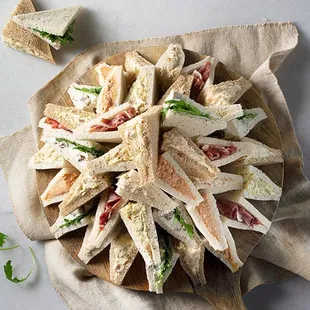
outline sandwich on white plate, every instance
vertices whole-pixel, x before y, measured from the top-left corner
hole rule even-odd
[[[218,84],[213,85],[209,85],[208,87],[202,89],[197,97],[197,101],[205,106],[218,105],[229,105],[233,104],[248,90],[252,87],[251,83],[243,77],[236,80],[225,81]]]
[[[185,60],[185,55],[182,46],[179,44],[170,44],[165,52],[161,56],[158,60],[155,66],[157,75],[162,93],[166,92],[166,91],[176,80],[180,76]]]
[[[209,193],[213,194],[217,194],[230,191],[241,190],[243,187],[243,177],[239,175],[230,173],[220,172],[216,177],[216,178],[211,181],[200,180],[196,180],[195,179],[194,184],[198,190],[203,189],[207,190]]]
[[[177,128],[173,128],[173,129],[163,134],[162,138],[161,151],[168,151],[170,155],[174,158],[187,175],[192,181],[197,180],[210,182],[215,178],[219,172],[219,169],[206,157],[204,153],[190,138],[186,136],[184,132]]]
[[[120,232],[111,242],[109,253],[110,271],[110,279],[114,284],[121,285],[125,277],[136,257],[139,252],[133,240],[130,235],[124,227]]]
[[[87,162],[101,156],[105,153],[105,148],[101,145],[97,143],[92,141],[80,140],[76,140],[64,138],[57,138],[45,136],[41,136],[41,140],[52,147],[61,155],[67,160],[76,168],[81,171],[86,167]]]
[[[73,135],[72,136],[72,131],[68,129],[62,125],[54,119],[47,117],[43,117],[39,122],[38,127],[43,129],[42,134],[43,136],[48,137],[63,138],[72,139]]]
[[[191,75],[194,77],[193,85],[192,86],[191,93],[190,97],[194,99],[195,99],[202,89],[204,89],[208,87],[213,84],[215,75],[215,69],[218,63],[218,59],[208,56],[196,63],[187,66],[182,69],[182,74]]]
[[[71,100],[73,105],[77,108],[83,110],[94,112],[96,108],[97,104],[98,97],[103,87],[99,86],[83,85],[82,84],[72,83],[67,91],[67,92]]]
[[[119,211],[127,202],[115,193],[115,189],[112,187],[110,187],[102,193],[98,206],[94,220],[91,226],[87,227],[87,232],[84,238],[82,246],[79,252],[78,256],[86,265],[94,257],[104,250],[111,242],[114,237],[119,233],[120,223],[120,218]]]
[[[243,184],[244,182],[243,188],[239,193],[245,198],[249,199],[267,201],[272,200],[279,201],[281,197],[282,193],[281,187],[274,183],[264,172],[257,168],[251,165],[246,166],[242,166],[234,168],[229,168],[229,172],[241,175],[243,178]]]
[[[44,144],[42,148],[41,148],[29,159],[28,166],[29,169],[45,170],[48,169],[59,169],[67,167],[72,167],[72,165],[67,161],[65,159],[62,155],[51,146],[47,144]]]
[[[129,152],[122,142],[121,143],[111,149],[103,155],[88,162],[87,163],[85,168],[90,175],[95,175],[110,172],[121,172],[130,170],[135,168],[135,162],[134,164],[133,159],[129,154]]]
[[[69,167],[67,168],[62,168],[55,176],[50,182],[45,190],[40,197],[43,207],[59,202],[63,200],[66,193],[68,193],[71,187],[80,174],[78,170],[73,167]]]
[[[65,234],[83,227],[88,225],[91,223],[92,219],[92,215],[91,210],[94,206],[94,203],[91,201],[73,211],[69,214],[65,216],[59,215],[55,223],[50,227],[50,231],[54,234],[55,238],[57,239],[64,235]]]
[[[262,108],[253,108],[251,109],[247,109],[243,110],[243,115],[237,118],[232,120],[227,123],[227,128],[224,129],[225,137],[225,139],[232,139],[239,140],[245,137],[258,123],[267,118],[267,116]]]
[[[109,175],[101,174],[102,175],[91,176],[84,172],[80,174],[80,175],[73,184],[69,190],[69,191],[64,197],[63,201],[58,205],[61,215],[66,216],[98,195],[106,189],[111,185],[111,181]]]
[[[238,255],[234,239],[226,224],[222,223],[225,237],[227,241],[227,245],[228,245],[226,249],[222,251],[216,250],[211,246],[208,240],[204,239],[203,238],[203,243],[204,245],[208,250],[210,252],[215,256],[221,260],[231,271],[231,272],[235,272],[239,270],[243,265],[243,263],[240,259]]]
[[[73,135],[76,139],[110,143],[120,143],[121,139],[120,135],[118,131],[118,127],[136,116],[136,110],[129,103],[125,103],[111,109],[107,112],[101,113],[95,118],[77,128],[73,131]]]
[[[242,104],[234,104],[232,105],[214,105],[208,106],[209,109],[219,117],[223,119],[227,122],[242,116],[243,114]]]
[[[141,67],[138,75],[135,81],[130,88],[127,96],[125,99],[125,101],[130,103],[136,110],[137,114],[141,114],[151,107],[157,103],[157,88],[155,71],[155,67],[153,66],[145,66]]]
[[[265,216],[261,213],[249,202],[243,197],[239,195],[241,194],[231,192],[222,194],[216,196],[216,202],[223,221],[228,227],[245,230],[252,230],[260,232],[266,234],[270,227],[271,223]]]
[[[130,120],[118,127],[119,132],[123,141],[123,145],[127,148],[131,157],[132,157],[139,174],[141,182],[149,183],[154,181],[156,173],[158,158],[158,148],[159,132],[160,120],[161,106],[153,106],[146,112]]]
[[[181,129],[187,136],[191,138],[200,135],[206,136],[218,130],[221,130],[227,127],[227,122],[223,119],[217,116],[212,110],[205,107],[190,99],[190,98],[178,93],[172,92],[171,93],[163,105],[162,116],[162,126],[165,130],[170,129],[174,127]]]
[[[154,184],[150,183],[146,184],[140,183],[140,179],[139,174],[136,170],[129,170],[131,171],[121,174],[118,178],[116,193],[125,199],[139,202],[141,204],[147,205],[147,206],[158,209],[164,212],[169,212],[175,209],[178,204],[173,200],[163,191],[159,187]]]
[[[122,66],[113,66],[108,75],[102,86],[101,92],[98,97],[97,104],[96,113],[98,114],[109,111],[111,109],[123,103],[125,98],[127,94],[127,83]]]
[[[168,152],[166,152],[159,156],[155,184],[163,190],[175,198],[185,203],[196,205],[203,201],[203,198],[198,191],[190,179],[179,165]]]
[[[200,232],[208,241],[211,247],[217,250],[222,251],[227,248],[227,243],[222,223],[218,209],[216,204],[216,200],[212,194],[205,190],[201,190],[200,193],[204,200],[198,205],[187,204],[186,209],[189,213],[196,227]]]
[[[57,50],[61,48],[64,44],[74,42],[72,35],[75,22],[78,12],[82,6],[73,6],[65,8],[48,10],[31,13],[16,15],[13,17],[13,21],[15,22],[26,30],[36,35],[41,39],[45,41]]]

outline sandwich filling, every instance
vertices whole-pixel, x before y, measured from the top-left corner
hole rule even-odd
[[[46,117],[45,122],[47,124],[51,126],[53,130],[54,129],[60,129],[65,130],[69,132],[73,132],[61,124],[56,120],[52,118],[48,117]]]
[[[189,224],[186,222],[178,208],[176,208],[173,212],[175,220],[179,222],[181,226],[185,229],[190,238],[193,239],[194,235],[194,230],[193,225]]]
[[[236,119],[240,120],[243,120],[244,122],[248,122],[255,118],[257,115],[257,113],[244,110],[243,113],[244,114]]]
[[[242,207],[239,205],[233,202],[227,200],[217,199],[216,203],[218,209],[220,213],[226,217],[230,218],[228,219],[236,220],[245,224],[248,226],[253,228],[254,225],[258,225],[262,223],[256,218],[256,217],[252,215]]]
[[[171,270],[172,266],[172,261],[171,263],[172,255],[172,250],[169,244],[169,239],[165,236],[163,236],[163,237],[159,239],[160,252],[161,262],[157,269],[156,276],[156,285],[162,285],[164,281],[165,277],[166,274]]]
[[[193,98],[195,99],[199,92],[201,90],[205,83],[208,79],[210,75],[211,66],[211,62],[207,61],[197,70],[194,71],[192,75],[193,75],[194,78],[191,91],[191,98]]]
[[[239,149],[235,146],[233,145],[227,146],[219,145],[215,145],[209,144],[211,145],[204,145],[200,146],[200,147],[208,158],[209,158],[210,161],[213,161],[221,159],[226,158],[231,155],[237,152],[238,150]]]

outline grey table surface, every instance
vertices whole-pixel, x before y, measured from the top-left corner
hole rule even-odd
[[[305,174],[310,178],[310,108],[309,104],[310,94],[309,82],[310,68],[309,46],[310,42],[310,0],[265,0],[255,1],[237,0],[205,1],[201,0],[183,1],[146,0],[142,1],[132,0],[104,1],[96,0],[82,1],[78,3],[84,6],[75,31],[75,42],[54,54],[58,64],[55,66],[20,52],[8,48],[0,43],[0,90],[1,96],[0,105],[1,109],[0,136],[8,135],[22,128],[30,123],[26,102],[31,95],[53,77],[77,54],[86,48],[97,43],[136,39],[177,34],[225,25],[259,23],[267,21],[291,21],[297,24],[300,34],[298,47],[289,57],[277,73],[278,78],[289,105],[298,138],[304,153]],[[54,290],[49,280],[45,264],[43,243],[39,242],[30,242],[21,232],[16,223],[12,210],[7,187],[2,173],[0,170],[0,230],[14,237],[14,242],[22,244],[23,248],[0,253],[0,265],[4,265],[8,259],[12,259],[17,275],[25,274],[31,263],[27,248],[30,244],[36,253],[37,267],[34,275],[28,282],[17,285],[8,281],[0,274],[0,309],[66,309],[67,307]],[[248,309],[280,309],[284,310],[297,309],[310,309],[310,283],[298,276],[286,282],[262,286],[255,289],[244,297]],[[37,10],[55,8],[77,4],[76,0],[34,0]],[[17,1],[7,0],[0,0],[0,27],[2,28]]]

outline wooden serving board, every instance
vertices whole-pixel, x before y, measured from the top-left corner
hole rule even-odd
[[[212,304],[220,308],[234,309],[233,303],[241,305],[239,287],[240,271],[234,274],[219,260],[206,251],[205,268],[207,283],[205,287],[194,287],[178,262],[164,286],[164,292],[185,292],[198,294],[205,298]],[[242,96],[242,105],[248,108],[259,107],[263,108],[268,118],[257,125],[251,132],[250,137],[258,140],[269,146],[281,149],[281,138],[273,116],[268,108],[256,91],[252,88]],[[77,256],[84,237],[85,228],[64,235],[59,241],[73,258],[81,264],[91,273],[109,282],[109,263],[108,248],[98,255],[87,265],[83,264]],[[240,259],[244,262],[263,235],[256,232],[231,229]],[[143,259],[138,255],[123,282],[123,286],[135,290],[148,291],[148,286]],[[220,62],[216,68],[215,83],[227,80],[237,79],[241,76]],[[267,165],[260,168],[278,185],[282,185],[283,173],[283,164]],[[250,201],[270,220],[274,217],[278,203],[273,201]],[[156,63],[161,54],[165,51],[166,47],[145,47],[137,50],[140,54],[151,62]],[[37,171],[37,181],[38,195],[42,194],[49,182],[53,178],[57,171],[43,171]],[[81,76],[77,82],[82,84],[99,85],[96,72],[91,68]],[[58,215],[58,208],[56,204],[43,209],[50,225],[54,223]],[[197,62],[205,57],[192,51],[185,50],[186,60],[185,65]],[[111,65],[124,65],[124,53],[101,60]],[[65,92],[57,104],[71,106],[71,100]]]

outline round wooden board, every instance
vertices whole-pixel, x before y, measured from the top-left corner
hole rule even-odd
[[[206,297],[210,302],[214,304],[218,297],[234,293],[223,291],[223,287],[232,286],[239,281],[240,272],[232,274],[226,266],[206,251],[205,266],[205,270],[207,281]],[[251,132],[250,136],[272,147],[281,149],[281,138],[273,116],[268,108],[255,90],[252,88],[242,96],[242,103],[244,107],[262,107],[266,113],[268,118],[257,125]],[[85,233],[85,228],[64,235],[59,240],[71,256],[80,263],[91,273],[109,282],[109,261],[108,248],[98,255],[87,265],[83,264],[77,256]],[[231,229],[240,259],[244,262],[262,236],[261,234],[256,232]],[[123,282],[123,286],[132,289],[144,291],[148,291],[148,283],[146,277],[143,259],[138,255]],[[195,292],[201,294],[200,290],[193,287],[191,282],[181,267],[178,262],[164,286],[164,292]],[[277,164],[261,167],[260,168],[276,183],[281,186],[283,177],[283,164]],[[240,75],[232,71],[223,64],[219,63],[216,69],[215,83],[227,80],[238,79]],[[258,201],[250,201],[271,221],[276,211],[278,203],[273,201],[266,202]],[[144,47],[137,50],[144,57],[153,63],[156,63],[161,54],[165,51],[166,47]],[[37,172],[37,180],[38,194],[41,195],[50,181],[58,171],[46,171],[42,170]],[[76,81],[83,84],[98,85],[97,75],[92,67]],[[58,215],[58,208],[56,204],[43,209],[50,225],[54,223]],[[199,61],[205,57],[192,51],[185,50],[186,60],[186,65]],[[101,61],[113,65],[123,65],[125,52]],[[57,103],[61,105],[71,106],[72,104],[66,92]]]

